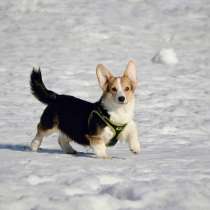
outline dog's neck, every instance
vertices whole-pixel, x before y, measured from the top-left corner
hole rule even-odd
[[[121,124],[127,123],[131,121],[133,118],[134,113],[135,99],[133,98],[132,100],[125,104],[118,104],[109,100],[106,99],[106,97],[102,97],[100,101],[101,104],[103,108],[107,111],[110,116],[110,119],[114,122]]]

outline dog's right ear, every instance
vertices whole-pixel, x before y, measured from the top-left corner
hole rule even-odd
[[[111,77],[113,77],[112,73],[109,71],[107,67],[102,64],[98,64],[96,68],[96,73],[98,80],[100,86],[103,91],[106,91],[107,89],[108,81],[109,81]]]

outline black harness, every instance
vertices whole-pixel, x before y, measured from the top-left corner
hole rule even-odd
[[[90,120],[93,116],[94,115],[98,117],[113,131],[114,135],[110,141],[105,145],[108,146],[114,146],[118,141],[118,137],[121,132],[122,132],[125,127],[126,127],[127,123],[125,124],[117,124],[111,121],[108,117],[104,115],[102,110],[99,107],[97,110],[93,110],[90,114],[88,120],[88,126]]]

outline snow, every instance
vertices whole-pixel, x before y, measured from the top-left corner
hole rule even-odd
[[[41,177],[33,175],[30,175],[27,179],[28,183],[31,185],[37,185],[41,183],[52,182],[54,181],[53,177]]]
[[[175,52],[172,48],[170,49],[166,49],[165,48],[161,49],[152,59],[152,62],[156,63],[160,63],[164,64],[173,65],[178,63],[178,59]]]
[[[210,210],[210,205],[210,105],[210,26],[209,22],[210,4],[208,0],[139,0],[112,1],[62,0],[35,0],[31,1],[21,0],[0,0],[0,143],[0,209],[5,210],[70,210],[96,209],[117,210],[139,209],[152,210]],[[117,75],[122,72],[130,58],[134,59],[138,66],[139,87],[136,92],[136,112],[135,116],[140,132],[139,137],[142,147],[141,153],[137,156],[130,153],[126,144],[118,144],[107,152],[114,157],[110,160],[96,159],[91,150],[74,144],[75,149],[82,152],[76,157],[62,153],[57,142],[57,135],[53,135],[44,141],[41,150],[37,153],[31,152],[28,147],[35,134],[35,128],[44,107],[29,93],[29,76],[33,66],[41,66],[44,80],[48,88],[60,93],[72,94],[87,100],[94,101],[100,97],[101,92],[96,79],[95,68],[98,63],[103,63]],[[158,65],[150,60],[160,49],[173,49],[180,61],[175,65]]]

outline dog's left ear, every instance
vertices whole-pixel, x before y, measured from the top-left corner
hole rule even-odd
[[[109,71],[107,67],[102,64],[98,64],[96,68],[96,72],[99,84],[103,91],[106,91],[108,84],[108,80],[112,77],[113,77],[112,73]]]
[[[124,72],[123,76],[128,77],[132,82],[135,88],[137,84],[136,68],[136,65],[134,61],[132,60],[131,59],[128,63],[128,64],[125,71]]]

